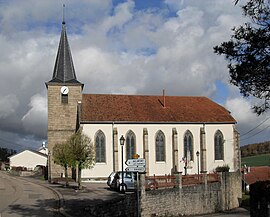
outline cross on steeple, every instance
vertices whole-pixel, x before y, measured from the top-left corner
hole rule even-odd
[[[65,4],[63,4],[63,17],[62,24],[65,24]]]

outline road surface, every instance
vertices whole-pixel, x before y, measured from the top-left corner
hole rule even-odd
[[[11,176],[0,170],[0,217],[16,217],[27,216],[52,217],[58,216],[58,209],[59,199],[55,193],[49,189],[45,187],[29,182],[19,177]]]

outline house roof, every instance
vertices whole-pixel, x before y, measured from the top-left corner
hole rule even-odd
[[[157,96],[135,95],[123,95],[101,94],[83,94],[82,98],[81,119],[81,123],[96,122],[123,122],[146,123],[222,123],[236,123],[236,121],[230,114],[228,110],[209,99],[205,97],[181,96]]]
[[[254,183],[258,181],[263,181],[270,180],[270,167],[268,166],[262,166],[258,167],[252,167],[250,168],[250,172],[242,176],[243,181],[247,184],[249,185]]]
[[[52,80],[51,79],[48,83],[76,83],[80,84],[79,80],[78,82],[77,80],[74,67],[71,53],[68,41],[66,30],[65,22],[63,20],[62,25],[62,27],[61,36],[59,44],[58,51],[55,63]]]
[[[37,151],[31,150],[25,150],[23,151],[22,151],[13,155],[8,157],[8,158],[12,158],[13,157],[21,154],[25,152],[31,152],[35,154],[39,155],[46,158],[49,157],[47,155]]]

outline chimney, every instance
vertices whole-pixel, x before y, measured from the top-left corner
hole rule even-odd
[[[163,107],[166,108],[166,104],[165,95],[165,89],[163,89]]]

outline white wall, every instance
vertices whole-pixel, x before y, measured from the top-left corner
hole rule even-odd
[[[136,136],[136,153],[143,157],[143,129],[147,127],[148,133],[149,159],[149,174],[152,175],[154,174],[159,175],[170,174],[173,167],[172,156],[172,132],[173,128],[176,128],[178,135],[178,143],[179,171],[184,172],[185,163],[181,161],[184,155],[184,134],[188,129],[193,135],[193,151],[194,161],[190,162],[190,167],[187,171],[188,174],[197,174],[198,168],[196,152],[200,150],[200,129],[204,124],[113,124],[86,124],[81,127],[83,127],[83,132],[89,136],[94,141],[95,134],[98,130],[102,130],[106,137],[106,163],[97,163],[93,169],[83,170],[82,177],[107,177],[113,170],[113,128],[117,128],[118,134],[118,160],[119,164],[117,168],[121,169],[121,148],[119,142],[121,135],[125,137],[129,130],[132,130]],[[233,169],[233,155],[234,151],[233,142],[233,124],[205,124],[207,157],[207,172],[212,172],[217,166],[221,166],[227,164]],[[165,162],[156,162],[155,153],[155,138],[156,134],[160,129],[165,134],[166,154],[166,158]],[[224,147],[224,160],[220,161],[214,161],[214,135],[217,130],[220,130],[223,134],[225,140]],[[125,156],[125,146],[124,149],[124,161],[126,161]],[[123,168],[126,168],[125,164]]]
[[[47,164],[47,157],[43,156],[28,150],[26,150],[22,152],[17,154],[10,157],[10,166],[13,167],[25,167],[29,170],[34,170],[34,168],[38,165],[46,166]]]
[[[83,133],[84,133],[89,136],[94,145],[95,134],[100,130],[102,130],[105,135],[106,139],[106,151],[105,149],[106,155],[106,162],[104,163],[96,163],[94,168],[90,169],[86,169],[82,171],[82,176],[83,178],[96,177],[107,177],[113,170],[113,145],[112,138],[113,134],[112,131],[113,129],[111,124],[94,124],[92,125],[88,124],[84,124],[86,125],[81,125],[83,128]]]
[[[207,170],[208,172],[212,172],[214,168],[218,166],[222,166],[226,164],[228,164],[231,169],[232,172],[233,170],[234,155],[233,136],[233,125],[206,125],[206,147],[208,155],[207,156]],[[224,143],[224,160],[215,160],[214,157],[214,135],[218,129],[219,130],[223,133],[223,134],[225,142]]]
[[[40,153],[48,155],[48,148],[44,147],[41,148],[37,151],[40,152]]]

